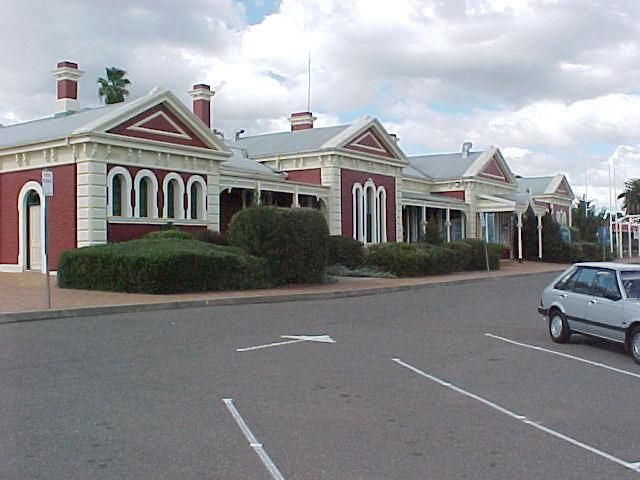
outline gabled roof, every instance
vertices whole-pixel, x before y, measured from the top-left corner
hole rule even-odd
[[[412,169],[405,169],[405,172],[411,174],[412,170],[417,171],[428,178],[436,179],[437,180],[459,178],[463,176],[473,164],[484,152],[469,152],[466,158],[463,158],[461,152],[453,153],[413,156],[407,158]]]
[[[104,133],[133,117],[157,105],[163,105],[179,117],[181,121],[211,148],[225,154],[230,154],[222,141],[215,135],[185,106],[170,91],[157,87],[144,96],[132,101],[91,108],[86,108],[74,113],[49,117],[37,120],[0,128],[0,149],[5,148],[29,145],[46,141],[91,133]]]
[[[256,157],[271,156],[283,154],[299,153],[316,151],[322,149],[325,144],[341,132],[347,129],[350,125],[339,125],[337,126],[315,128],[304,130],[282,132],[252,136],[242,137],[231,145],[238,148],[245,149],[248,153],[250,157]]]
[[[406,157],[397,144],[385,130],[378,120],[372,117],[366,116],[351,124],[282,132],[252,136],[242,137],[232,145],[245,149],[251,158],[256,158],[290,154],[303,153],[335,149],[349,149],[350,144],[369,130],[377,134],[376,140],[395,157],[395,161],[406,162]],[[373,151],[366,153],[377,154]]]
[[[523,193],[531,193],[532,196],[549,195],[556,195],[576,198],[564,174],[558,174],[554,176],[526,177],[521,177],[517,178],[518,186],[518,192]],[[557,191],[563,186],[567,193]]]

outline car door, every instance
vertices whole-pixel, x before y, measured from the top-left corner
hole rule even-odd
[[[599,269],[596,274],[592,284],[591,295],[586,310],[586,319],[588,323],[589,333],[596,336],[619,342],[624,342],[625,336],[625,329],[622,325],[623,319],[623,302],[616,271],[607,269]]]
[[[563,307],[567,321],[571,330],[576,332],[589,333],[589,327],[585,320],[587,304],[590,299],[589,295],[592,281],[595,276],[595,270],[587,267],[578,267],[574,273],[562,284],[556,286],[556,290],[558,297],[557,301]]]

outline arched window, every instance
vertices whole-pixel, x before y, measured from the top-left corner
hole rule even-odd
[[[184,184],[181,176],[175,173],[169,173],[165,178],[163,183],[164,199],[164,205],[163,216],[166,218],[181,219],[185,219],[184,204]]]
[[[109,172],[107,178],[107,211],[109,216],[132,217],[131,192],[132,185],[130,173],[124,167],[113,167]]]
[[[118,174],[113,177],[112,182],[112,196],[111,200],[112,210],[112,216],[122,216],[122,190],[123,192],[122,184],[123,182],[121,174]]]
[[[362,242],[364,241],[363,228],[363,192],[362,187],[359,183],[353,184],[352,193],[353,236],[354,239]]]
[[[353,217],[353,238],[354,238],[366,244],[387,242],[386,225],[386,192],[385,188],[381,186],[377,188],[372,180],[368,180],[363,186],[358,183],[354,184],[352,191]]]
[[[136,196],[135,216],[145,218],[158,218],[157,203],[157,197],[158,183],[154,174],[150,170],[142,169],[136,175],[134,181]]]
[[[190,177],[187,183],[187,202],[188,218],[195,220],[206,220],[206,206],[207,200],[206,183],[203,178],[195,174],[194,176]]]

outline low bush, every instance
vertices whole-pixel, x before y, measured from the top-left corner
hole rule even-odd
[[[361,242],[353,238],[339,235],[335,235],[330,237],[329,236],[328,253],[328,265],[342,265],[351,269],[357,268],[363,265],[364,261],[364,247]]]
[[[366,251],[365,263],[370,266],[393,274],[400,277],[422,276],[448,273],[454,271],[456,264],[456,252],[452,249],[448,249],[428,244],[387,243],[372,246]]]
[[[206,229],[196,234],[195,238],[200,241],[217,245],[227,246],[229,243],[226,238],[224,234],[218,231]]]
[[[455,254],[453,261],[453,269],[456,271],[462,271],[471,270],[471,263],[473,247],[467,243],[460,241],[454,241],[442,244],[442,247],[453,251]]]
[[[471,257],[469,265],[469,270],[483,270],[487,268],[487,255],[490,270],[498,270],[500,267],[500,255],[502,251],[502,245],[489,243],[486,244],[486,254],[485,251],[485,242],[479,239],[465,239],[461,241],[472,247],[470,254]]]
[[[268,262],[272,277],[278,284],[301,283],[320,283],[327,263],[329,232],[324,216],[318,210],[305,208],[251,207],[240,211],[234,215],[230,224],[228,238],[231,245],[241,248],[247,253],[265,258]]]
[[[195,238],[191,234],[182,230],[174,228],[169,229],[164,229],[151,232],[147,234],[142,238],[150,240],[171,239],[181,239],[185,240]]]
[[[273,286],[268,274],[267,262],[263,259],[247,255],[239,249],[228,247],[218,247],[194,240],[175,238],[145,239],[119,243],[86,247],[63,252],[58,265],[58,285],[63,288],[70,288],[160,294],[219,290],[263,288]]]

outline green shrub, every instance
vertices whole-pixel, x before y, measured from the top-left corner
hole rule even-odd
[[[146,239],[112,244],[93,246],[63,252],[58,265],[58,285],[63,288],[72,288],[158,294],[218,290],[261,288],[272,286],[269,275],[267,262],[263,259],[246,255],[241,250],[228,247],[218,247],[194,240],[169,238],[160,240]]]
[[[487,266],[486,267],[485,241],[478,239],[464,239],[463,242],[473,247],[470,253],[471,257],[469,265],[469,270],[486,270]],[[490,270],[498,270],[500,267],[500,257],[496,247],[492,246],[497,244],[486,244]],[[503,246],[499,245],[500,252]]]
[[[151,232],[145,235],[143,238],[149,240],[172,239],[183,239],[181,240],[193,239],[194,237],[189,233],[179,229],[171,228],[173,229],[164,229]]]
[[[330,237],[329,236],[328,253],[328,265],[335,265],[339,264],[352,269],[362,266],[364,262],[364,247],[361,242],[352,238],[339,235],[335,235]]]
[[[367,249],[365,263],[380,270],[387,271],[400,277],[405,277],[431,275],[453,272],[456,264],[456,252],[452,249],[448,249],[426,244],[390,243],[384,244],[374,245]]]
[[[464,271],[471,270],[472,258],[472,253],[473,247],[467,243],[460,241],[452,241],[454,242],[443,243],[441,246],[446,249],[452,250],[455,254],[453,262],[454,262],[454,271]]]
[[[427,243],[435,245],[441,245],[444,240],[439,226],[434,222],[427,222],[425,226],[424,232],[419,236]]]
[[[265,258],[268,262],[273,279],[279,284],[298,283],[316,283],[322,280],[327,261],[329,233],[325,219],[319,211],[314,209],[302,208],[252,207],[240,211],[234,215],[230,224],[228,237],[230,244],[241,248],[247,253]]]
[[[200,241],[217,245],[227,246],[229,244],[225,236],[221,232],[207,229],[201,231],[196,234],[195,238]]]

